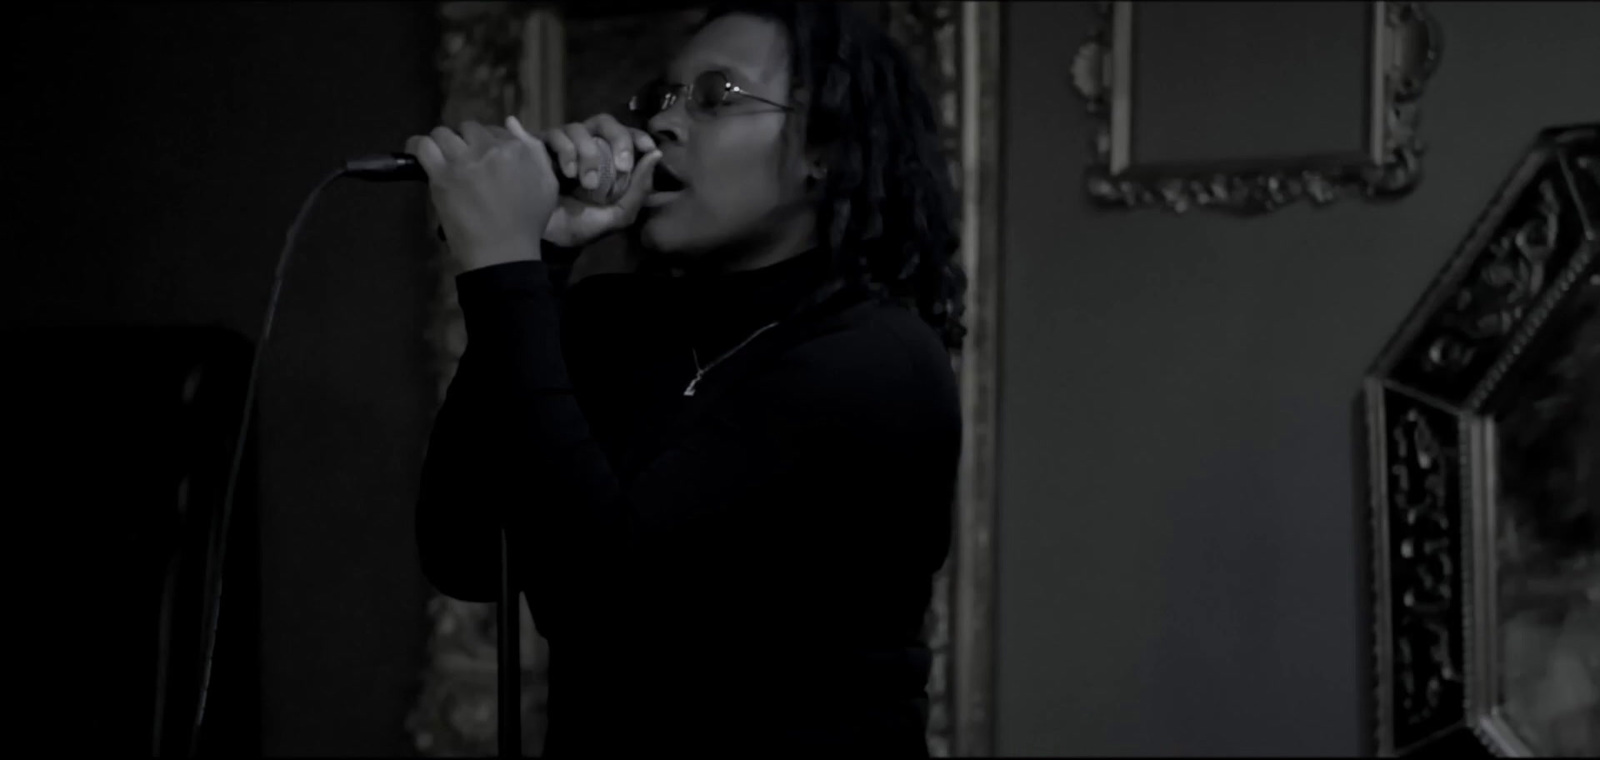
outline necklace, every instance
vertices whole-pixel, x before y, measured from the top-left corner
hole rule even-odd
[[[706,373],[749,343],[766,331],[778,325],[778,322],[773,322],[761,328],[728,351],[702,367],[698,358],[697,350],[691,345],[691,352],[696,368],[696,374],[683,392],[683,396],[688,397],[694,396],[697,385]]]

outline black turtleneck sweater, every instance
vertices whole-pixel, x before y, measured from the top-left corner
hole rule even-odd
[[[477,602],[497,599],[499,527],[510,525],[516,572],[538,628],[551,644],[546,755],[682,749],[703,754],[844,751],[924,755],[929,657],[921,632],[934,574],[948,553],[961,422],[950,358],[932,329],[904,307],[847,288],[813,304],[830,267],[820,250],[763,269],[715,276],[596,275],[563,290],[562,269],[539,262],[509,263],[467,272],[456,278],[469,341],[430,438],[417,516],[419,550],[425,574],[445,594]],[[705,370],[692,395],[684,395],[698,364]]]

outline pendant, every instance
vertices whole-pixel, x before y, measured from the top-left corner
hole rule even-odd
[[[703,374],[698,372],[685,389],[682,396],[691,397],[695,395],[695,389]]]

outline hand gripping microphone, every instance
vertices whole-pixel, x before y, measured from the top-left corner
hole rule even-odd
[[[406,181],[427,181],[427,175],[415,155],[403,153],[391,153],[366,156],[345,162],[344,176],[379,182]],[[614,165],[610,146],[603,140],[596,140],[595,144],[601,153],[599,190],[609,188],[614,179]],[[562,195],[592,192],[584,190],[577,178],[568,178],[559,170],[560,160],[549,145],[544,144],[553,166],[559,169],[555,172]],[[604,200],[600,198],[590,198],[597,201]]]
[[[346,161],[342,176],[380,182],[411,181],[428,181],[426,173],[415,155],[403,153],[391,153],[366,156]],[[560,159],[546,142],[545,147],[555,171],[560,194],[577,197],[590,202],[605,203],[620,194],[623,189],[610,187],[615,178],[613,155],[608,143],[598,139],[594,142],[601,154],[599,182],[595,191],[584,189],[578,179],[565,176],[559,169]],[[442,227],[437,230],[437,236],[441,242],[446,240]],[[600,195],[609,189],[611,198]]]

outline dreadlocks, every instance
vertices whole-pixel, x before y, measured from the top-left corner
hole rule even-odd
[[[720,3],[709,10],[701,25],[730,14],[751,15],[779,22],[786,29],[793,87],[807,103],[805,145],[825,150],[827,171],[817,198],[818,241],[830,251],[837,275],[910,306],[939,333],[948,349],[959,349],[966,331],[962,323],[966,276],[960,264],[955,195],[948,162],[941,150],[934,106],[909,58],[882,30],[838,3]]]

